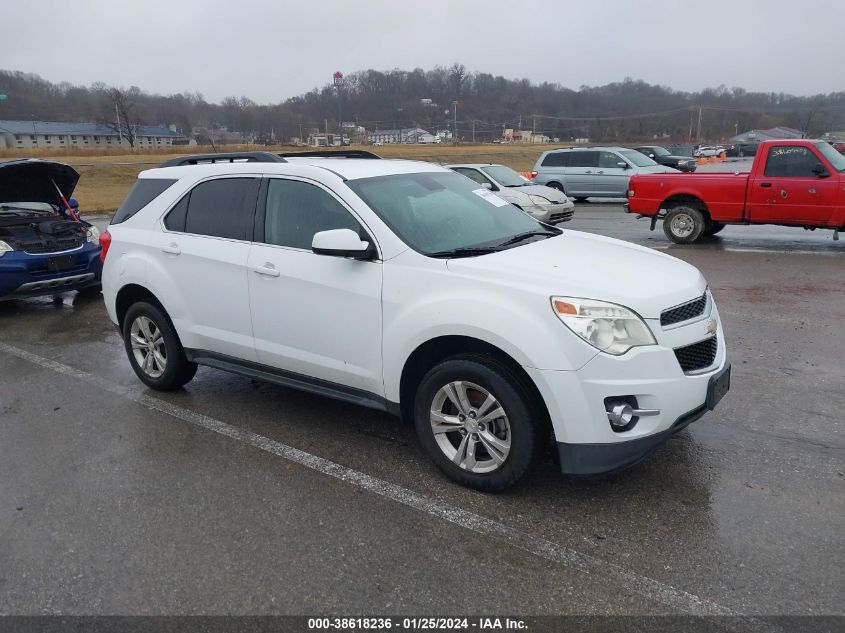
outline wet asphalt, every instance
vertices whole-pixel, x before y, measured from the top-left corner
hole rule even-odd
[[[721,311],[733,367],[732,389],[716,410],[668,441],[642,463],[614,477],[590,481],[566,480],[549,458],[518,487],[498,495],[481,494],[450,483],[426,459],[411,428],[385,414],[203,368],[186,389],[165,395],[148,390],[135,378],[98,295],[0,302],[0,499],[0,614],[636,614],[692,613],[696,599],[720,612],[756,615],[845,614],[845,412],[845,241],[832,242],[831,232],[771,227],[729,227],[706,243],[681,248],[613,204],[581,203],[569,228],[610,235],[659,249],[698,266],[708,279]],[[310,466],[312,456],[330,461],[394,487],[382,495],[352,476],[330,476]],[[492,530],[449,519],[449,508],[479,516]],[[293,461],[265,447],[283,445],[308,456]],[[532,551],[525,543],[544,543],[547,553]]]

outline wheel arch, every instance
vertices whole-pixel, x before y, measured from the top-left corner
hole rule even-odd
[[[690,206],[699,210],[705,216],[705,220],[710,221],[711,219],[710,213],[706,203],[701,198],[694,194],[684,193],[675,193],[666,198],[659,206],[660,209],[668,210],[677,206]]]
[[[157,306],[170,318],[167,310],[158,298],[147,288],[139,284],[131,283],[125,285],[118,291],[115,301],[115,307],[118,325],[121,331],[123,330],[124,320],[127,312],[132,305],[140,301],[145,301]]]
[[[535,414],[541,417],[550,430],[551,422],[546,404],[537,386],[522,366],[508,353],[492,344],[477,338],[463,335],[443,335],[428,340],[421,344],[410,354],[402,368],[399,387],[400,399],[399,410],[401,419],[405,422],[413,423],[413,412],[415,388],[430,369],[447,358],[459,355],[471,355],[492,358],[502,365],[519,381],[519,385],[524,391]]]

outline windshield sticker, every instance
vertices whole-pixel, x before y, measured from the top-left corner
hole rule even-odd
[[[493,193],[486,189],[482,188],[480,189],[473,190],[473,193],[485,200],[494,206],[499,207],[505,206],[509,204],[509,203]]]

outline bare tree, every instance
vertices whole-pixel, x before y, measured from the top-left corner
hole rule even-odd
[[[135,96],[137,89],[125,89],[112,87],[104,89],[103,94],[108,106],[108,111],[104,119],[105,124],[122,137],[127,139],[131,148],[135,147],[138,123],[135,111]]]

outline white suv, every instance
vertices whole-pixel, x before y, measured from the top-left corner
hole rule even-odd
[[[122,332],[128,357],[139,378],[153,389],[172,390],[190,382],[200,364],[392,412],[415,424],[421,442],[435,463],[448,475],[463,484],[485,490],[500,490],[519,480],[537,461],[552,434],[564,474],[587,475],[617,470],[636,462],[663,440],[713,408],[728,389],[730,374],[719,315],[704,279],[696,268],[658,252],[618,240],[545,226],[463,176],[433,164],[407,161],[309,157],[281,159],[271,154],[267,161],[173,166],[143,171],[103,238],[103,292],[109,316]]]

